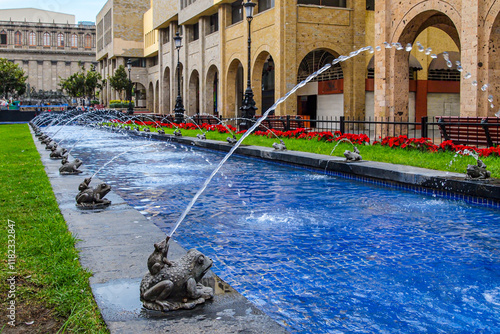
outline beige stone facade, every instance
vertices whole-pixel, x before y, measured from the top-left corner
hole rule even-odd
[[[259,114],[310,74],[337,57],[346,56],[365,46],[381,47],[380,51],[366,52],[342,62],[308,83],[276,108],[275,114],[305,115],[314,118],[338,116],[365,117],[398,115],[416,117],[446,114],[461,115],[490,115],[497,111],[488,101],[488,95],[498,96],[500,92],[497,47],[500,41],[499,5],[494,0],[469,2],[462,6],[463,1],[413,0],[403,2],[387,0],[367,1],[335,1],[321,2],[306,0],[257,0],[251,27],[251,55],[247,56],[248,28],[241,2],[221,0],[150,0],[135,4],[139,15],[129,14],[127,20],[117,17],[115,6],[126,7],[127,0],[109,0],[97,17],[99,37],[99,23],[107,13],[111,13],[112,21],[103,24],[102,32],[104,44],[101,50],[98,36],[98,59],[103,65],[104,74],[109,74],[129,57],[141,60],[145,67],[132,69],[132,80],[143,88],[144,105],[148,111],[165,114],[172,113],[177,95],[177,61],[180,69],[180,90],[187,116],[199,113],[233,117],[241,115],[240,108],[246,86],[249,59],[251,71],[251,84]],[[438,60],[446,54],[457,54],[464,71],[459,73],[456,66],[449,70]],[[411,54],[395,49],[394,43],[412,44]],[[179,57],[173,41],[176,32],[180,33],[182,40]],[[417,49],[416,42],[433,49],[429,54]],[[390,49],[384,48],[384,41],[393,44]],[[460,77],[471,72],[471,80]],[[111,37],[106,41],[106,31],[112,31]],[[480,88],[486,83],[490,86],[483,92]],[[115,33],[115,26],[119,27],[122,35]],[[470,85],[475,79],[479,86]]]
[[[80,61],[88,70],[95,61],[95,25],[81,24],[74,24],[75,19],[74,15],[31,9],[16,9],[14,10],[0,10],[0,17],[14,19],[10,21],[0,21],[0,58],[5,58],[19,65],[28,76],[27,82],[31,88],[54,91],[59,89],[58,84],[61,78],[66,78],[78,71]]]
[[[490,116],[497,112],[500,104],[499,56],[500,28],[500,3],[494,0],[472,1],[453,0],[443,1],[438,0],[418,1],[408,1],[378,0],[376,4],[375,25],[375,44],[380,45],[384,42],[414,43],[421,32],[427,28],[434,27],[446,33],[453,41],[460,53],[460,59],[463,70],[460,82],[460,106],[459,115],[464,116]],[[408,90],[404,89],[408,84],[408,62],[403,53],[391,48],[376,54],[375,79],[375,114],[388,116],[399,110],[408,113]],[[492,95],[496,101],[496,107],[488,101],[488,95]],[[464,77],[466,73],[470,73],[470,80]],[[477,81],[477,85],[472,85],[473,81]],[[481,90],[485,85],[490,86]]]

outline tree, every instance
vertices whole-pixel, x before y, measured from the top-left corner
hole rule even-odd
[[[101,74],[95,71],[95,67],[92,63],[90,70],[86,71],[84,65],[80,64],[80,71],[77,72],[65,79],[60,78],[59,86],[71,97],[80,97],[89,98],[95,96],[95,89],[102,89],[103,85],[103,82]]]
[[[26,89],[26,81],[28,77],[25,74],[24,70],[17,65],[10,61],[4,58],[0,58],[0,91],[3,97],[7,98],[9,94],[18,96],[23,94]]]
[[[119,66],[116,70],[113,76],[109,77],[109,82],[111,87],[117,91],[120,96],[120,99],[122,99],[122,94],[123,90],[128,90],[131,88],[131,84],[129,80],[124,66],[123,65],[119,65]]]

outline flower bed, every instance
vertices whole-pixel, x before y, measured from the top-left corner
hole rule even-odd
[[[405,135],[401,135],[394,137],[388,136],[380,140],[372,143],[373,147],[377,145],[390,147],[395,149],[416,150],[424,152],[443,152],[447,151],[462,154],[468,152],[475,152],[479,157],[500,156],[500,147],[479,148],[471,146],[459,145],[452,144],[452,141],[445,141],[438,145],[434,144],[430,138],[409,138]],[[284,131],[272,129],[265,131],[255,131],[252,135],[273,138],[289,138],[330,142],[348,141],[353,144],[362,145],[369,145],[370,141],[368,136],[364,134],[358,134],[342,133],[338,131],[333,132],[327,131],[320,132],[308,131],[304,128],[299,128],[294,130]],[[155,128],[161,127],[172,128],[177,128],[189,130],[199,130],[212,131],[220,133],[227,133],[231,132],[239,134],[244,134],[246,130],[237,132],[235,126],[218,124],[219,125],[212,125],[204,123],[199,126],[193,123],[183,123],[179,124],[173,123],[165,123],[146,121],[133,121],[129,120],[124,124],[131,124],[147,126],[151,126]],[[112,120],[112,122],[119,123],[124,123],[118,120]]]

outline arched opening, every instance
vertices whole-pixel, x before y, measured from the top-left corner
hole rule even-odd
[[[411,52],[424,66],[427,71],[420,73],[412,89],[411,84],[408,53],[403,50],[392,50],[393,60],[391,64],[394,79],[394,91],[392,99],[393,111],[388,116],[400,116],[419,120],[424,116],[432,116],[444,114],[446,109],[450,109],[448,113],[460,114],[460,103],[449,102],[460,96],[460,84],[453,83],[452,81],[430,80],[429,64],[432,60],[431,54],[439,55],[437,59],[442,59],[444,52],[460,52],[460,41],[457,29],[451,19],[441,12],[433,10],[420,13],[406,24],[397,41],[403,45],[420,43],[431,50],[427,56],[425,51],[420,51],[414,46]],[[415,105],[413,114],[411,102],[413,101],[412,94],[415,94]],[[453,68],[457,69],[457,64],[453,62]],[[457,109],[451,112],[451,108]]]
[[[489,40],[488,59],[488,82],[489,84],[488,95],[492,95],[493,99],[493,102],[487,101],[488,105],[487,111],[487,116],[492,116],[496,114],[500,108],[500,56],[499,58],[500,50],[500,13],[496,18],[493,24]]]
[[[200,113],[200,83],[199,74],[197,70],[192,71],[189,83],[188,95],[187,99],[188,101],[187,106],[187,114],[191,116],[195,115]]]
[[[337,63],[326,71],[315,78],[297,91],[298,107],[297,113],[305,118],[316,119],[325,117],[340,116],[344,116],[344,104],[343,87],[344,75],[341,65]],[[308,53],[300,63],[297,75],[297,84],[306,79],[308,76],[334,60],[339,55],[332,51],[321,49],[317,49]],[[310,126],[315,126],[312,122]]]
[[[256,114],[264,114],[274,103],[275,95],[275,66],[273,58],[268,52],[264,51],[259,54],[253,66],[252,77],[252,84],[257,109]],[[273,110],[270,114],[274,114]]]
[[[157,80],[155,85],[154,106],[154,113],[159,113],[159,103],[160,97],[159,93],[160,89],[160,85],[159,80]]]
[[[241,107],[244,95],[244,76],[242,63],[238,59],[234,59],[229,66],[227,74],[226,97],[226,108],[227,115],[222,115],[225,117],[241,117],[241,112],[240,107]]]
[[[218,117],[219,111],[219,105],[218,107],[219,99],[219,78],[218,80],[219,75],[217,67],[213,65],[209,67],[206,78],[205,91],[205,97],[206,97],[205,101],[204,112]]]
[[[171,108],[170,93],[171,89],[170,84],[170,68],[166,67],[164,71],[163,81],[162,94],[163,94],[162,99],[162,112],[163,114],[167,114],[171,113],[172,107]]]
[[[154,87],[152,82],[150,82],[149,85],[147,95],[147,111],[150,112],[154,112]]]
[[[143,108],[147,107],[147,100],[146,87],[140,83],[137,82],[133,84],[135,84],[135,89],[134,87],[135,94],[134,98],[135,98],[134,102],[136,107]]]

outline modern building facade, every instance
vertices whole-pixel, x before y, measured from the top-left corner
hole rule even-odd
[[[103,76],[111,74],[118,64],[125,64],[129,57],[134,62],[130,77],[137,87],[139,103],[152,112],[166,114],[173,113],[177,91],[177,81],[180,74],[180,89],[187,115],[205,113],[228,117],[242,116],[240,109],[247,80],[248,66],[250,62],[251,84],[259,115],[307,76],[341,55],[347,56],[364,46],[374,46],[374,53],[364,52],[332,67],[303,87],[276,108],[275,114],[305,115],[314,118],[336,116],[368,117],[377,116],[404,116],[415,117],[441,115],[492,115],[499,109],[491,108],[487,95],[499,96],[499,76],[495,68],[496,44],[500,6],[494,1],[478,1],[462,5],[462,1],[416,0],[403,3],[390,0],[257,0],[251,25],[251,55],[247,56],[248,27],[241,1],[221,0],[109,0],[97,17],[99,39],[102,34],[103,46],[96,53]],[[177,52],[173,39],[177,31],[182,38],[182,46]],[[465,23],[472,16],[480,28]],[[113,99],[116,95],[108,88],[107,99]],[[484,95],[481,88],[484,83],[490,84]],[[450,69],[444,55],[454,64]],[[473,80],[479,81],[478,87],[471,84]],[[463,78],[470,71],[472,79]],[[406,51],[409,42],[412,48]]]
[[[75,24],[75,15],[28,8],[26,9],[8,9],[0,10],[0,58],[5,58],[19,65],[28,76],[27,84],[36,90],[55,91],[59,89],[58,84],[61,78],[66,78],[79,70],[80,63],[88,69],[96,62],[95,57],[95,24],[86,22]]]

